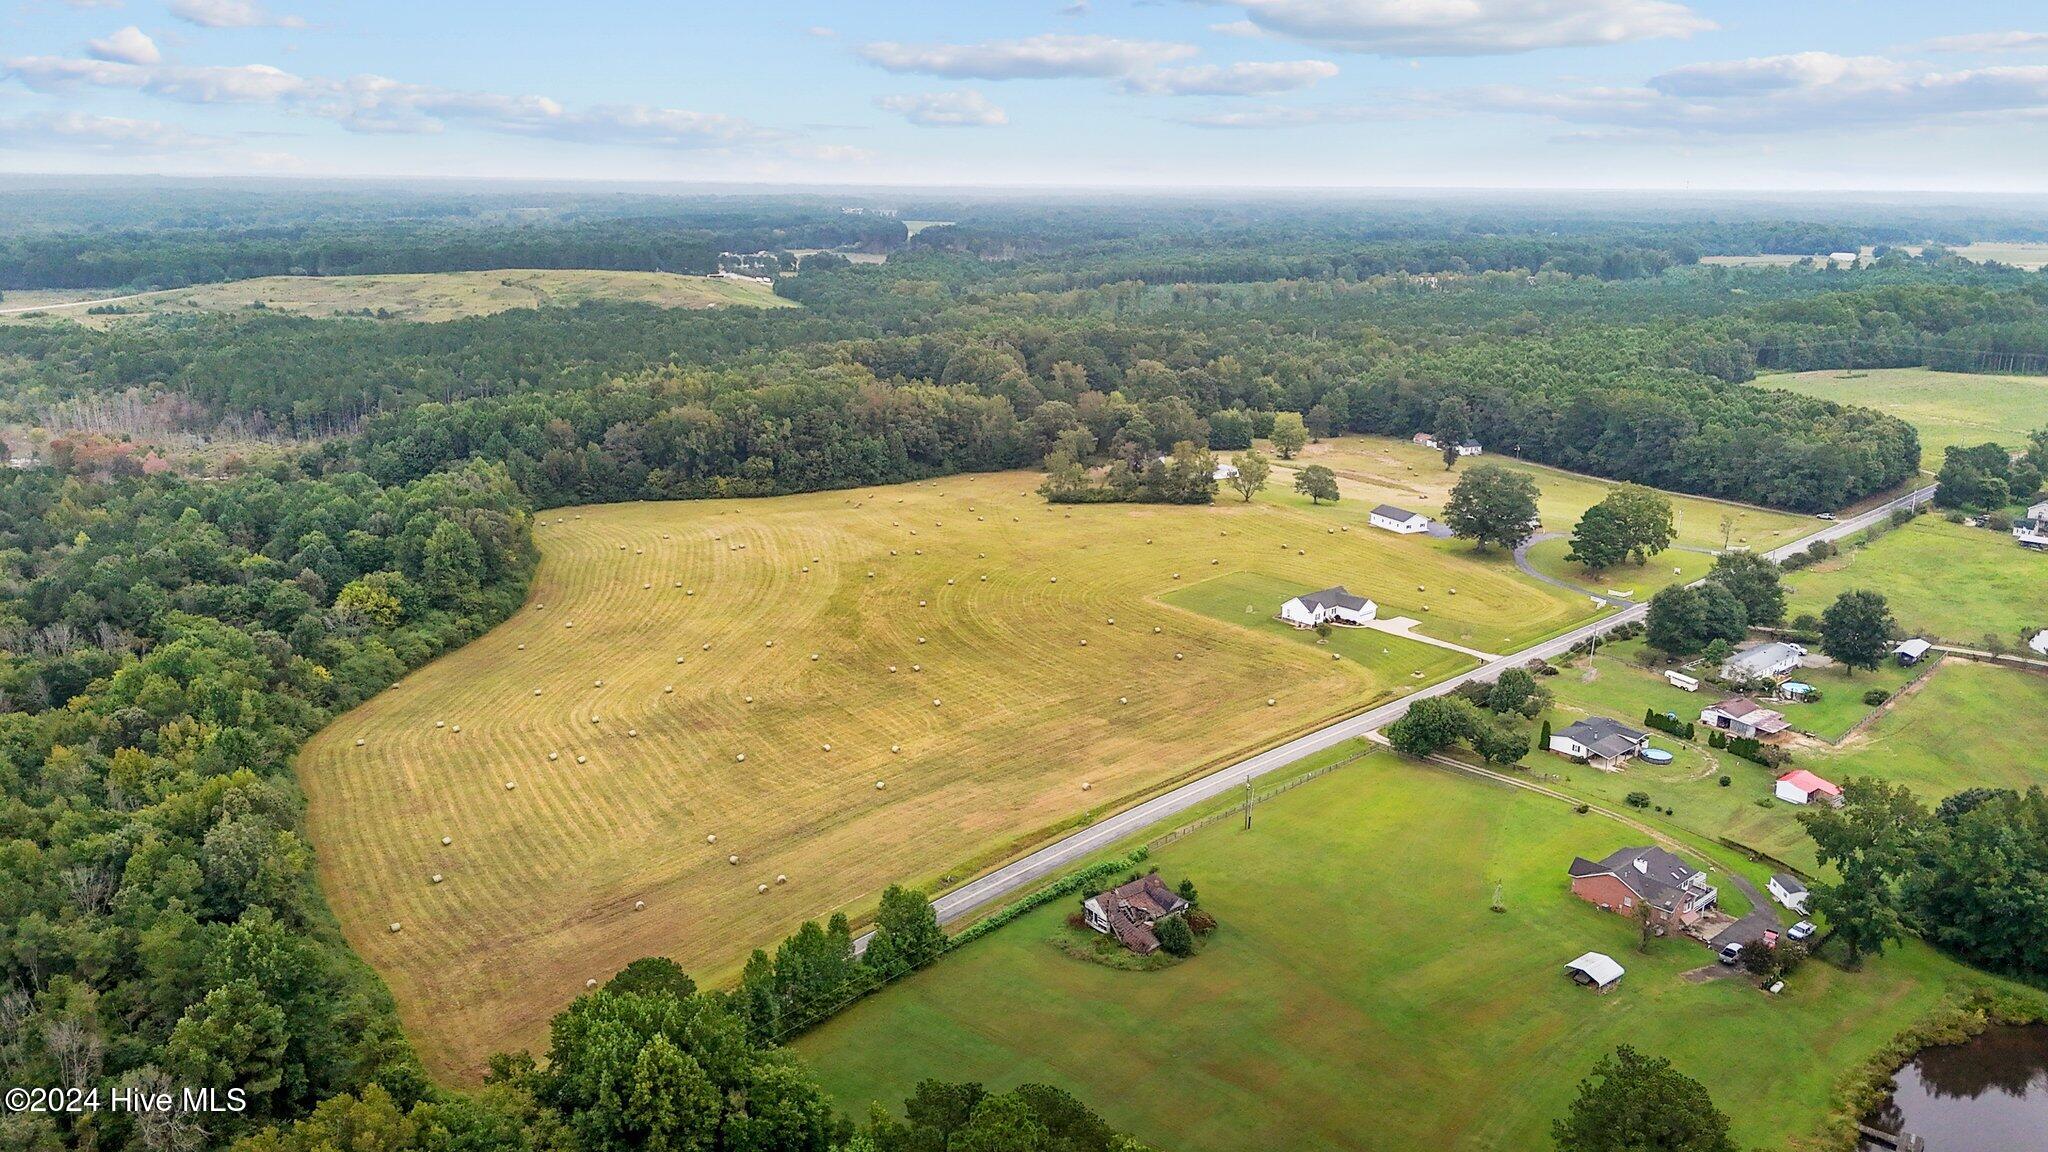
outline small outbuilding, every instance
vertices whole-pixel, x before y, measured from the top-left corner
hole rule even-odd
[[[1664,677],[1671,686],[1687,692],[1697,692],[1701,686],[1701,681],[1697,678],[1678,671],[1674,669],[1665,671]]]
[[[1699,718],[1702,725],[1728,732],[1737,737],[1767,740],[1788,730],[1790,725],[1782,713],[1765,708],[1745,697],[1733,697],[1718,702],[1701,711]]]
[[[1782,905],[1790,910],[1804,914],[1805,906],[1809,893],[1807,887],[1796,877],[1783,873],[1773,873],[1767,884],[1768,890],[1773,898]]]
[[[1838,806],[1842,803],[1842,791],[1838,786],[1805,769],[1796,769],[1778,777],[1774,791],[1777,798],[1793,804],[1803,805],[1815,802]]]
[[[1413,534],[1427,532],[1430,522],[1429,518],[1422,514],[1387,504],[1380,504],[1369,513],[1369,522],[1375,527],[1400,534]]]
[[[1902,666],[1913,666],[1925,658],[1933,648],[1927,639],[1915,637],[1902,642],[1894,649],[1898,664]]]
[[[1574,982],[1594,989],[1604,994],[1617,985],[1625,973],[1625,969],[1611,957],[1597,952],[1587,952],[1565,965],[1565,971]]]

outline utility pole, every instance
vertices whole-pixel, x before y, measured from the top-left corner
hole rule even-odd
[[[1247,774],[1245,778],[1245,791],[1243,805],[1244,829],[1249,831],[1252,827],[1253,788],[1251,775]]]

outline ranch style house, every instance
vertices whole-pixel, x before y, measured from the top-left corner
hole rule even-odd
[[[1369,513],[1369,522],[1375,527],[1401,534],[1414,534],[1428,531],[1430,519],[1423,514],[1382,503]]]
[[[1767,740],[1788,730],[1791,725],[1781,713],[1768,709],[1745,697],[1734,697],[1721,701],[1702,710],[1699,718],[1702,725],[1724,731],[1738,737]]]
[[[1647,733],[1629,727],[1609,718],[1594,716],[1574,723],[1553,733],[1548,747],[1551,751],[1605,770],[1618,770],[1626,760],[1639,754],[1647,748],[1649,740]]]
[[[1372,600],[1351,594],[1341,585],[1294,597],[1283,603],[1279,612],[1279,618],[1299,629],[1313,628],[1320,624],[1348,626],[1363,626],[1376,618],[1377,606]]]

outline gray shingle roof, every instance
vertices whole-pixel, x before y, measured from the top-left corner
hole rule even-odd
[[[1368,602],[1366,598],[1350,594],[1342,585],[1329,588],[1315,592],[1303,594],[1297,597],[1305,605],[1312,608],[1340,607],[1355,611],[1363,609]]]
[[[1421,514],[1388,504],[1381,504],[1372,510],[1372,515],[1403,521],[1417,517]]]
[[[1603,756],[1615,756],[1630,752],[1647,738],[1647,734],[1606,717],[1594,716],[1575,722],[1556,734],[1575,741]]]
[[[1797,895],[1808,891],[1805,885],[1795,877],[1788,874],[1774,873],[1771,877],[1771,882],[1788,895]]]

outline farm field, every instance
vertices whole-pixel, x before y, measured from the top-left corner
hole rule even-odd
[[[1526,556],[1531,565],[1540,572],[1593,590],[1627,594],[1634,600],[1645,601],[1661,589],[1672,584],[1686,584],[1704,578],[1713,566],[1714,557],[1704,552],[1671,548],[1640,566],[1625,563],[1596,575],[1567,558],[1572,546],[1568,538],[1540,540],[1529,547]]]
[[[1931,806],[1952,793],[1971,787],[2013,788],[2048,787],[2048,762],[2039,751],[2048,741],[2048,676],[1950,657],[1920,690],[1845,745],[1843,751],[1827,763],[1840,779],[1866,774],[1908,785]]]
[[[1196,1152],[1272,1147],[1536,1149],[1594,1061],[1623,1042],[1666,1057],[1703,1082],[1734,1122],[1737,1145],[1783,1147],[1822,1124],[1836,1078],[1930,1008],[1962,969],[1916,944],[1872,961],[1855,974],[1812,963],[1776,998],[1735,979],[1688,980],[1685,972],[1714,965],[1704,947],[1670,938],[1638,953],[1633,924],[1570,897],[1563,873],[1573,855],[1599,857],[1642,834],[1541,798],[1416,766],[1382,752],[1262,804],[1253,832],[1221,821],[1152,855],[1169,884],[1191,878],[1221,926],[1198,958],[1161,971],[1133,974],[1071,957],[1050,942],[1075,904],[1065,900],[1034,912],[846,1012],[795,1043],[845,1110],[899,1100],[920,1077],[981,1080],[996,1088],[1035,1080],[1067,1087],[1141,1140]],[[1607,951],[1629,969],[1617,991],[1602,997],[1570,984],[1560,966],[1585,950]],[[1150,1073],[1173,1068],[1173,1089],[1160,1092]],[[1488,910],[1498,882],[1507,912]]]
[[[1167,594],[1241,572],[1308,590],[1342,582],[1447,638],[1470,635],[1504,646],[1587,618],[1590,604],[1497,567],[1284,505],[1047,507],[1034,493],[1036,474],[1010,473],[767,500],[618,505],[549,511],[535,525],[542,558],[529,605],[507,624],[411,676],[318,734],[298,761],[324,888],[351,942],[388,981],[410,1034],[437,1075],[473,1080],[489,1053],[539,1042],[548,1017],[594,979],[646,954],[669,954],[707,984],[734,974],[750,948],[774,943],[806,918],[870,910],[886,883],[951,883],[1143,793],[1397,694],[1458,664],[1437,648],[1393,639],[1342,661],[1300,637],[1223,624]]]
[[[1275,618],[1273,608],[1300,590],[1293,582],[1255,572],[1235,572],[1171,591],[1163,597],[1166,603],[1193,611],[1218,621],[1354,661],[1384,681],[1398,684],[1404,677],[1422,685],[1477,666],[1478,659],[1373,629],[1334,627],[1326,640],[1312,631],[1297,629]]]
[[[1866,369],[1848,377],[1837,369],[1758,377],[1756,384],[1873,408],[1904,419],[1918,430],[1922,444],[1922,469],[1931,473],[1939,469],[1946,447],[1994,442],[2016,449],[2025,447],[2027,432],[2048,426],[2048,377],[1942,372],[1921,368]]]
[[[794,307],[764,284],[650,272],[587,270],[514,269],[462,272],[321,277],[305,276],[268,277],[148,293],[119,302],[120,313],[93,315],[87,307],[75,306],[47,313],[98,327],[136,316],[175,315],[245,309],[259,302],[267,309],[319,317],[359,314],[416,321],[441,321],[520,308],[567,307],[594,300],[635,301],[676,308],[704,308],[724,306]],[[18,299],[10,292],[6,303],[11,309]]]
[[[1864,589],[1882,592],[1901,626],[1909,632],[1976,646],[1989,633],[2017,649],[2031,633],[2048,626],[2048,556],[2018,548],[2009,535],[1950,523],[1937,514],[1927,514],[1881,536],[1866,547],[1846,548],[1837,556],[1785,575],[1789,615],[1820,614],[1842,591]]]

